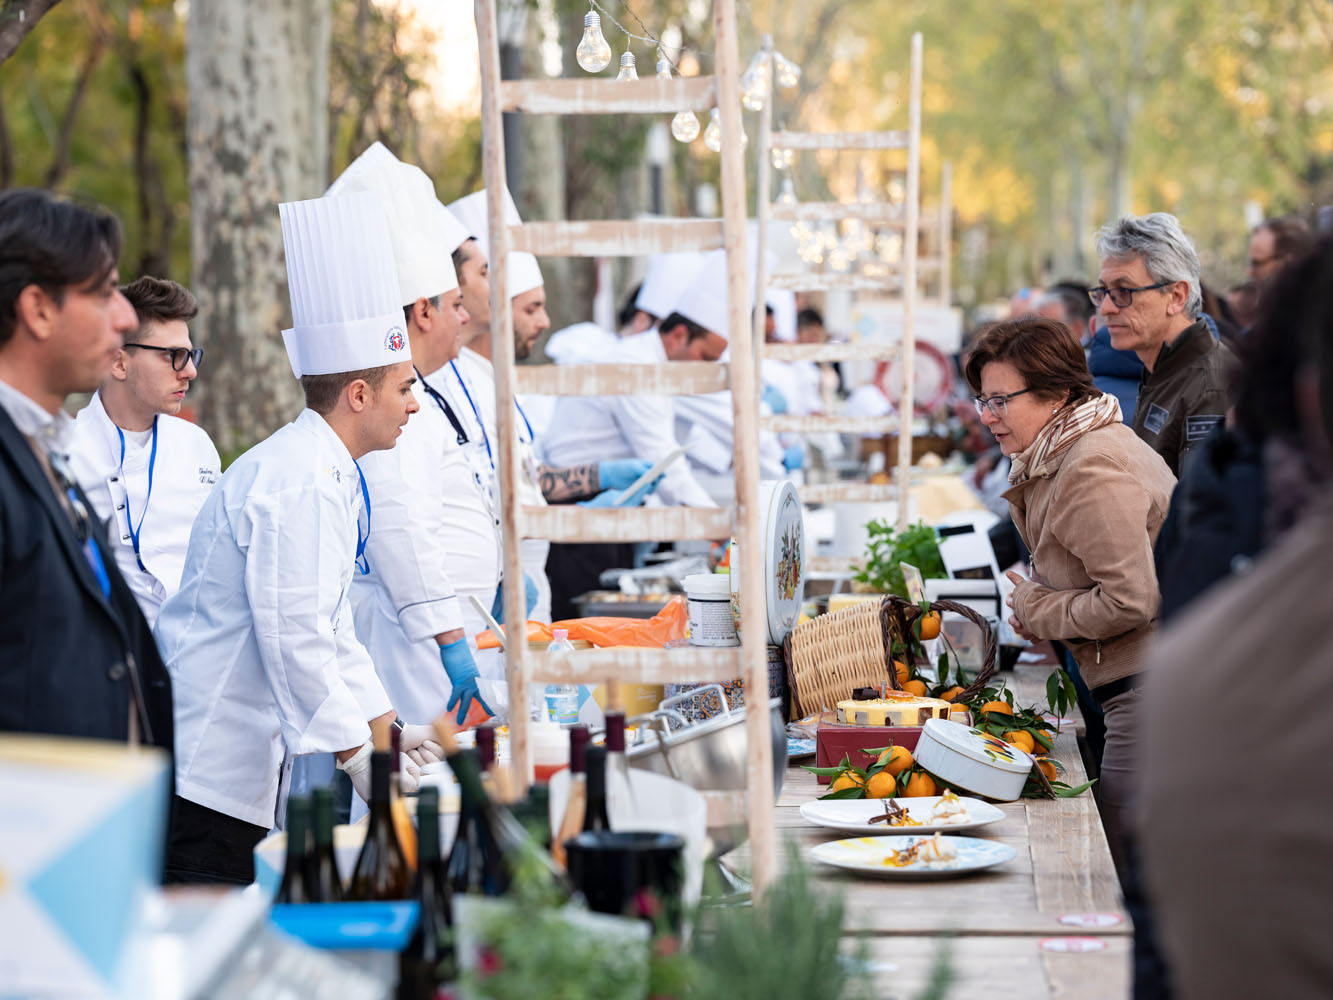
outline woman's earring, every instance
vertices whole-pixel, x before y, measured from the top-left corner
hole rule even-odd
[[[1052,410],[1052,414],[1054,415],[1058,412],[1058,408],[1057,406],[1053,406]]]

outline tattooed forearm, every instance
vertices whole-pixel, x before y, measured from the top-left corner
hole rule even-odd
[[[600,492],[600,484],[597,464],[582,466],[558,467],[542,465],[539,470],[539,486],[546,500],[551,503],[565,503],[572,502],[593,496]]]

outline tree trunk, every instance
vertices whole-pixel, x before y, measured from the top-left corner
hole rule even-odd
[[[4,0],[0,7],[0,64],[9,58],[42,16],[57,4],[60,0]]]
[[[191,4],[186,55],[188,92],[193,288],[202,308],[193,328],[196,343],[208,351],[209,364],[197,387],[200,420],[224,454],[233,454],[263,438],[298,413],[302,398],[298,382],[292,378],[279,332],[291,322],[277,203],[321,196],[326,184],[328,61],[331,26],[330,0],[196,0]]]
[[[107,35],[99,29],[95,34],[92,44],[86,53],[76,78],[74,88],[61,119],[55,151],[45,179],[45,187],[53,190],[57,188],[68,168],[75,125],[91,78],[108,44]]]

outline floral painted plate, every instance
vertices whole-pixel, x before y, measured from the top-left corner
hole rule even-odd
[[[808,758],[816,753],[816,741],[812,739],[789,738],[787,740],[787,756],[788,760]]]

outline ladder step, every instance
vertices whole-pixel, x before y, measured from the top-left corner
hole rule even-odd
[[[680,395],[709,393],[728,389],[730,384],[729,366],[715,362],[681,362],[658,364],[521,365],[516,368],[520,393],[560,396]]]
[[[849,482],[811,485],[803,485],[798,491],[801,501],[807,504],[825,504],[843,502],[890,502],[898,500],[897,486],[892,483],[877,483]]]
[[[631,683],[649,684],[732,681],[744,673],[742,647],[712,648],[696,647],[665,649],[616,647],[553,654],[543,651],[530,651],[525,658],[530,670],[529,679],[544,683],[578,683],[594,685],[612,678]]]
[[[850,150],[892,150],[909,148],[909,133],[904,131],[858,132],[805,132],[782,131],[773,133],[771,145],[775,148],[810,150],[845,149]]]
[[[765,343],[762,348],[762,357],[767,360],[829,362],[892,360],[899,355],[899,342],[856,340],[858,341],[818,344]]]
[[[766,287],[806,292],[842,290],[857,290],[883,292],[888,289],[888,283],[885,279],[872,278],[861,274],[811,273],[809,274],[776,274],[769,277]],[[895,272],[900,269],[896,268],[890,269]]]
[[[721,219],[657,219],[653,220],[617,220],[534,222],[509,227],[511,249],[526,251],[539,256],[564,257],[624,257],[676,252],[702,252],[720,248],[723,244],[723,225]]]
[[[612,78],[582,78],[503,81],[499,84],[501,111],[537,114],[582,115],[591,114],[661,113],[672,114],[684,110],[706,112],[716,105],[716,80],[714,76],[680,77],[664,80],[653,76],[623,83]]]
[[[523,506],[520,529],[524,537],[547,539],[553,542],[620,542],[688,540],[720,540],[732,537],[734,528],[732,508],[657,507],[653,508],[585,508],[572,503],[542,507]]]
[[[894,415],[878,417],[828,416],[795,416],[778,415],[760,417],[760,428],[777,433],[818,433],[828,431],[864,435],[881,435],[896,432],[898,427],[898,418]]]
[[[770,218],[775,221],[824,221],[857,220],[878,224],[902,226],[906,220],[903,206],[885,202],[799,202],[788,204],[774,202],[769,209]]]

